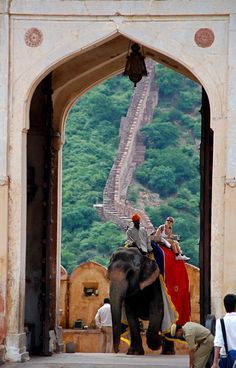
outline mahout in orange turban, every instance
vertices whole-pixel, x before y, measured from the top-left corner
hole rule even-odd
[[[135,222],[140,221],[141,218],[139,214],[137,213],[136,213],[132,215],[132,221]]]

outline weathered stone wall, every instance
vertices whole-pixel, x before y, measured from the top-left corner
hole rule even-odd
[[[94,318],[97,311],[103,304],[104,297],[108,297],[109,293],[109,284],[108,280],[106,276],[106,269],[102,266],[94,262],[87,262],[80,265],[75,268],[70,276],[69,280],[68,289],[68,303],[67,307],[68,313],[68,323],[67,327],[73,328],[75,323],[79,319],[81,319],[83,324],[89,327],[94,327]],[[86,295],[85,288],[95,290],[90,295]]]
[[[127,200],[127,192],[133,178],[133,174],[136,167],[144,161],[145,149],[143,142],[143,137],[139,131],[142,126],[152,121],[154,110],[157,104],[158,96],[157,87],[155,81],[155,62],[148,60],[147,63],[148,77],[144,77],[136,86],[126,117],[122,118],[120,126],[120,141],[117,156],[110,173],[104,190],[103,199],[103,211],[99,208],[101,215],[108,221],[112,221],[116,223],[125,230],[129,224],[132,213],[139,212],[141,216],[142,222],[150,231],[154,228],[149,218],[144,211],[138,210],[132,207]]]
[[[7,277],[8,259],[8,209],[9,181],[7,164],[8,146],[8,98],[9,90],[8,92],[9,80],[9,54],[8,50],[9,38],[9,16],[7,13],[7,4],[3,3],[0,3],[0,52],[1,56],[0,69],[0,145],[0,223],[0,364],[4,359],[5,349],[4,345],[7,331],[7,283],[8,275]]]
[[[68,293],[69,277],[67,273],[67,272],[63,266],[60,267],[61,272],[60,279],[60,297],[59,310],[60,320],[59,322],[61,327],[66,328],[68,325],[68,307],[69,309],[68,300]]]

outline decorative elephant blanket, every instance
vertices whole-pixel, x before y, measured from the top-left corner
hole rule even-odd
[[[178,313],[178,319],[176,322],[177,325],[182,325],[189,321],[190,321],[191,316],[190,301],[189,282],[188,276],[184,261],[176,260],[173,252],[169,249],[164,246],[158,245],[152,240],[152,245],[155,258],[158,265],[160,269],[162,275],[169,295],[174,306]]]

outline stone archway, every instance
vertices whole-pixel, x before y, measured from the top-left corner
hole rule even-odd
[[[124,70],[127,52],[130,40],[120,34],[113,38],[105,41],[92,49],[77,55],[54,69],[40,82],[33,95],[30,110],[30,125],[27,142],[28,152],[27,157],[28,183],[27,188],[28,194],[26,266],[26,296],[25,323],[29,330],[31,339],[28,347],[32,353],[38,353],[46,355],[50,355],[52,351],[49,336],[57,341],[53,331],[58,328],[58,283],[60,244],[60,219],[61,215],[60,202],[60,185],[61,155],[60,151],[66,113],[75,99],[96,84],[103,80]],[[196,81],[196,77],[184,66],[173,59],[147,47],[143,47],[146,57],[150,57],[182,73]],[[210,126],[209,115],[205,120],[208,133]],[[201,242],[203,243],[206,237],[206,231],[203,230]],[[209,182],[203,188],[205,194],[209,187]],[[211,200],[209,196],[209,208],[211,208]],[[204,269],[209,271],[209,263]],[[202,166],[205,158],[202,153]],[[204,217],[204,210],[201,215]]]
[[[35,7],[28,1],[23,4],[14,0],[10,2],[6,0],[0,7],[1,15],[1,29],[8,43],[0,46],[5,58],[1,81],[5,82],[1,113],[3,118],[0,123],[3,130],[3,148],[1,152],[1,201],[3,205],[3,220],[0,225],[2,237],[1,255],[5,262],[1,270],[2,309],[1,324],[6,341],[8,358],[12,360],[21,360],[25,358],[24,326],[26,227],[26,155],[27,131],[29,127],[29,111],[33,111],[31,99],[35,91],[47,83],[46,94],[41,90],[42,104],[54,105],[53,131],[48,127],[49,134],[41,137],[41,151],[38,152],[43,155],[43,140],[47,142],[46,149],[48,155],[52,153],[50,147],[54,146],[54,154],[50,162],[57,162],[60,168],[60,141],[66,114],[74,100],[95,84],[119,72],[122,68],[122,58],[126,57],[128,39],[142,44],[149,56],[174,68],[197,80],[204,86],[209,99],[211,111],[210,125],[214,133],[212,200],[211,277],[211,301],[214,312],[219,315],[222,310],[222,297],[235,283],[235,276],[229,271],[233,264],[233,235],[231,229],[235,221],[234,209],[235,199],[234,193],[236,166],[232,158],[235,152],[234,137],[234,125],[235,109],[233,104],[235,92],[235,60],[228,47],[235,45],[234,33],[235,29],[234,15],[235,11],[232,1],[228,0],[223,5],[209,1],[203,5],[186,1],[175,4],[168,0],[164,2],[152,2],[140,1],[138,7],[129,1],[107,1],[98,8],[94,2],[76,1],[61,2],[57,0],[52,4],[49,0]],[[74,74],[68,82],[65,76],[70,72],[69,63],[74,61],[76,66],[77,57],[84,57],[83,69],[79,69],[82,79]],[[60,205],[55,210],[48,208],[48,213],[60,214]],[[29,178],[34,178],[34,168],[29,168]],[[122,45],[127,47],[122,49],[123,57],[119,52],[118,42]],[[35,134],[30,144],[32,149],[34,139],[39,144]],[[106,49],[106,59],[100,62]],[[94,59],[87,59],[90,51]],[[118,41],[113,50],[112,45],[114,41]],[[54,261],[54,273],[58,269]],[[52,251],[57,252],[57,245]],[[58,236],[56,243],[61,242]],[[50,240],[50,232],[46,234]],[[34,154],[38,149],[36,144]],[[46,178],[51,181],[50,175]]]

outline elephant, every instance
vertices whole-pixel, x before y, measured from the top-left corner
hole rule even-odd
[[[127,248],[123,247],[116,250],[111,257],[108,269],[108,277],[110,281],[110,299],[113,328],[113,347],[116,354],[119,350],[121,330],[121,322],[122,308],[124,305],[127,320],[130,330],[131,344],[128,350],[127,354],[132,355],[144,355],[144,351],[141,338],[139,318],[143,320],[149,320],[148,328],[146,334],[146,338],[148,347],[153,350],[158,350],[161,346],[162,342],[162,338],[159,333],[164,313],[164,309],[161,286],[159,278],[159,269],[155,261],[153,261],[147,256],[142,254],[137,247],[133,247]]]

